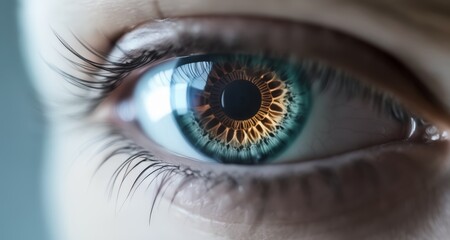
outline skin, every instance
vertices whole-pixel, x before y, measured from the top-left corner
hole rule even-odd
[[[203,15],[247,15],[279,18],[316,24],[338,30],[367,42],[389,53],[408,67],[431,92],[436,112],[427,116],[444,130],[449,128],[448,116],[450,112],[450,67],[450,4],[445,0],[403,0],[399,1],[379,0],[323,0],[319,1],[295,0],[278,1],[274,0],[188,0],[162,0],[158,1],[126,0],[54,0],[30,1],[22,0],[22,25],[25,52],[37,91],[48,108],[49,120],[48,147],[44,177],[50,223],[57,239],[229,239],[446,239],[450,234],[450,216],[449,155],[447,142],[416,148],[391,147],[396,150],[380,153],[380,159],[411,159],[405,166],[413,162],[417,172],[402,169],[403,176],[391,190],[383,192],[380,201],[342,215],[341,219],[326,221],[322,218],[314,224],[293,221],[280,223],[268,217],[255,221],[258,217],[252,206],[243,205],[244,210],[208,209],[193,201],[183,207],[179,202],[170,205],[170,199],[164,198],[157,202],[150,227],[148,217],[156,187],[151,184],[148,190],[138,190],[133,198],[121,206],[107,198],[107,185],[112,174],[123,160],[123,156],[113,157],[106,166],[94,175],[96,163],[108,153],[98,153],[101,146],[93,142],[105,129],[85,126],[107,117],[109,110],[101,111],[94,117],[80,120],[68,118],[59,113],[72,111],[74,107],[56,99],[73,100],[73,94],[82,91],[65,83],[64,79],[50,67],[48,63],[77,76],[82,76],[70,66],[60,53],[65,51],[55,36],[55,31],[81,54],[95,60],[94,56],[79,44],[74,36],[103,51],[111,51],[111,41],[116,40],[139,24],[161,18]],[[288,169],[281,167],[269,168],[257,169],[266,180],[284,175]],[[194,186],[181,191],[179,199],[195,199],[198,188]],[[226,189],[219,188],[204,198],[210,201],[226,202],[213,197],[226,195]],[[279,196],[269,206],[279,209],[279,205],[296,205]],[[153,148],[155,155],[175,162],[184,160],[169,157],[162,149]],[[213,171],[236,171],[243,175],[253,170],[249,168],[236,169],[223,167]],[[357,157],[357,153],[336,157],[335,165]],[[309,173],[309,167],[296,168],[292,174]],[[244,195],[252,204],[259,197],[254,194]],[[318,194],[327,199],[329,193],[325,190]],[[124,186],[132,185],[132,180],[126,180]],[[418,175],[420,179],[416,182],[409,180]],[[409,99],[410,106],[416,106],[413,99]],[[244,178],[243,188],[250,186]],[[243,212],[247,213],[248,219],[241,216]],[[123,200],[127,197],[122,194],[118,198]],[[299,210],[300,215],[308,210]]]

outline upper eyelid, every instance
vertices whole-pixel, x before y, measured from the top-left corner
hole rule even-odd
[[[332,0],[318,1],[285,1],[281,4],[275,0],[258,0],[256,6],[253,0],[232,0],[228,1],[216,0],[199,0],[186,4],[181,0],[181,4],[177,4],[177,0],[159,1],[164,17],[235,15],[270,17],[287,19],[293,21],[304,21],[340,30],[377,46],[403,61],[419,78],[424,79],[423,83],[431,90],[434,97],[442,108],[441,112],[450,115],[450,83],[448,79],[450,75],[447,65],[450,60],[449,35],[447,26],[450,21],[449,6],[445,0],[427,1],[416,1],[412,0],[398,1],[384,1],[371,0],[367,1],[347,0],[336,1]],[[40,38],[31,37],[28,46],[41,48],[40,54],[51,57],[54,50],[54,39],[50,39],[51,32],[48,28],[48,23],[72,44],[76,44],[70,33],[75,33],[78,37],[103,49],[110,50],[108,46],[111,39],[116,39],[125,34],[138,24],[149,21],[157,20],[158,15],[154,10],[153,1],[134,0],[130,1],[118,0],[119,1],[103,0],[96,5],[88,4],[89,1],[81,1],[74,4],[67,4],[66,0],[41,3],[34,1],[22,5],[21,13],[28,21],[24,27],[47,33]],[[395,9],[410,13],[418,18],[416,23],[405,21],[383,9]],[[38,79],[43,82],[49,82],[46,86],[58,85],[61,79],[56,76],[51,78]],[[440,117],[439,121],[443,127],[450,127],[450,122],[447,117]],[[121,16],[126,16],[133,8],[133,17],[116,19]],[[62,58],[50,59],[58,66]],[[39,54],[33,54],[34,61],[41,61]],[[45,68],[45,64],[40,63],[39,68]],[[107,8],[98,8],[107,4]],[[317,14],[325,11],[328,14]],[[46,88],[40,90],[47,93]],[[114,10],[114,16],[109,10]],[[139,6],[138,11],[133,7]]]
[[[171,54],[173,57],[191,53],[195,53],[196,49],[190,49],[190,46],[198,48],[198,44],[192,42],[203,41],[208,38],[213,39],[210,35],[214,35],[216,41],[221,41],[220,47],[231,44],[231,48],[236,47],[236,40],[227,41],[222,39],[230,36],[222,34],[205,34],[205,31],[201,29],[194,30],[189,24],[195,25],[198,21],[205,20],[201,18],[187,19],[175,19],[148,23],[141,26],[127,34],[118,41],[115,48],[105,62],[98,67],[91,62],[87,62],[87,66],[99,68],[106,75],[102,75],[88,68],[88,73],[92,75],[98,75],[107,81],[93,81],[94,86],[101,86],[106,83],[105,92],[109,92],[113,90],[115,85],[124,78],[132,71],[138,68],[149,64]],[[236,21],[240,21],[244,18],[232,17],[206,18],[206,20],[217,19],[220,19],[216,21],[228,21],[229,25],[235,25],[238,29],[240,24],[236,25]],[[432,101],[433,106],[425,108],[423,103],[419,110],[424,109],[428,111],[424,116],[428,117],[431,111],[431,116],[442,115],[441,111],[437,110]],[[282,21],[275,23],[269,21],[265,23],[276,27],[272,31],[276,30],[278,24],[297,25],[300,23],[286,22]],[[325,31],[319,28],[318,33],[323,37],[333,36],[333,32],[329,30]],[[344,41],[350,42],[350,44],[361,45],[360,42],[348,37],[344,36]],[[247,23],[254,24],[263,19],[246,19]],[[405,82],[403,88],[409,88],[411,93],[412,89],[409,85],[415,83]],[[233,27],[228,26],[228,31],[233,30]],[[304,25],[305,29],[313,26]],[[362,46],[366,48],[373,52],[375,50]],[[288,30],[302,30],[301,28],[293,29]],[[415,77],[411,76],[408,80],[409,81]],[[205,27],[205,24],[196,27]],[[331,44],[324,40],[323,43]],[[359,56],[364,59],[367,56]],[[425,92],[427,96],[431,95],[427,92]],[[189,23],[182,23],[187,20]],[[232,36],[232,38],[242,36]],[[237,44],[237,48],[242,47]],[[257,34],[259,31],[253,31]],[[127,62],[123,62],[125,58]],[[418,111],[419,115],[422,113]],[[403,67],[398,65],[399,68]],[[427,118],[433,120],[433,118]]]

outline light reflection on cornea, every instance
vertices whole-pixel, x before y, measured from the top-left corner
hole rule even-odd
[[[407,136],[408,135],[406,139],[411,139],[416,132],[417,126],[416,119],[412,117],[410,119],[410,123]]]
[[[408,132],[408,138],[406,139],[410,139],[416,136],[421,140],[425,141],[427,143],[438,141],[442,141],[447,140],[449,139],[449,135],[448,131],[440,129],[436,126],[422,119],[411,117],[410,122],[410,126]]]
[[[414,139],[426,142],[427,143],[438,141],[443,141],[449,139],[449,135],[448,131],[440,129],[436,126],[422,119],[415,117],[410,117],[409,125],[406,131],[406,136],[405,140],[409,140]]]
[[[426,127],[424,137],[427,142],[439,141],[448,140],[448,133],[449,132],[440,130],[438,127],[431,125],[430,125]]]

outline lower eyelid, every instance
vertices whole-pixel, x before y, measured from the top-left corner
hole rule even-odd
[[[123,176],[119,176],[110,200],[125,213],[128,207],[139,208],[143,218],[132,220],[153,229],[153,221],[158,222],[159,212],[178,219],[185,225],[218,233],[222,231],[223,236],[232,236],[240,240],[239,234],[248,233],[248,226],[252,225],[256,236],[264,235],[263,231],[271,231],[275,228],[293,228],[296,232],[319,236],[332,232],[353,229],[357,226],[381,224],[388,222],[394,225],[413,220],[420,226],[431,220],[428,218],[442,205],[438,202],[443,191],[433,190],[434,186],[444,181],[442,175],[448,172],[449,142],[438,142],[429,144],[398,143],[382,149],[374,147],[373,152],[361,152],[359,156],[351,154],[334,159],[322,159],[321,169],[307,167],[299,164],[262,166],[246,168],[213,164],[198,164],[190,165],[190,169],[184,169],[178,160],[153,147],[148,149],[154,159],[164,159],[165,165],[178,167],[186,172],[175,172],[168,178],[164,175],[170,171],[161,171],[151,176],[136,190],[136,194],[126,200],[114,198]],[[126,180],[120,191],[121,196],[129,194],[128,182],[134,182],[141,169],[137,169]],[[133,153],[124,149],[123,154],[113,159],[114,164],[122,163]],[[110,166],[108,172],[99,175],[101,182],[110,181],[112,174],[117,168]],[[133,148],[134,143],[125,136],[120,135],[120,145]],[[413,206],[408,209],[414,212],[414,217],[408,218],[407,214],[400,212],[407,203]],[[155,201],[155,215],[149,211]],[[161,185],[160,180],[170,179],[167,184]],[[231,225],[232,232],[224,232],[226,227]],[[230,177],[225,181],[214,184],[226,176]],[[102,145],[92,138],[96,148]],[[147,216],[153,216],[147,226]],[[426,204],[422,198],[431,198]],[[362,181],[361,176],[371,176]],[[169,210],[161,206],[170,205]],[[358,163],[351,164],[356,158]],[[194,175],[186,178],[190,172]],[[102,193],[105,188],[98,188]],[[155,199],[155,192],[160,193]],[[170,203],[175,193],[174,202]],[[262,200],[263,193],[267,198]],[[150,183],[156,176],[157,180]],[[327,239],[325,236],[317,239]],[[266,189],[265,193],[259,189]]]
[[[269,223],[288,224],[309,223],[313,222],[322,223],[336,220],[333,218],[363,214],[368,209],[375,211],[369,214],[375,214],[380,204],[385,204],[384,211],[415,195],[421,195],[422,185],[427,179],[428,174],[414,165],[414,161],[400,153],[384,159],[361,159],[349,165],[343,164],[338,170],[333,167],[317,167],[303,173],[297,173],[275,179],[262,177],[258,179],[245,178],[237,179],[237,184],[225,181],[210,189],[198,190],[204,187],[203,180],[198,180],[197,185],[191,182],[188,187],[183,187],[177,194],[174,203],[179,206],[204,217],[217,221],[230,222],[228,221],[250,224],[261,221]],[[237,216],[247,216],[243,219]],[[384,172],[385,168],[390,169]],[[390,161],[394,159],[398,162]]]
[[[126,162],[131,164],[119,170],[119,174],[130,171],[124,178],[137,186],[131,192],[149,188],[155,190],[158,194],[149,196],[149,206],[159,199],[171,202],[190,217],[199,217],[217,222],[258,225],[263,224],[294,225],[298,224],[307,225],[315,222],[319,226],[337,222],[338,227],[348,226],[357,219],[383,214],[388,214],[405,201],[425,195],[423,191],[428,191],[427,183],[432,185],[443,157],[448,155],[443,146],[447,143],[438,142],[430,144],[409,144],[397,143],[334,158],[318,160],[314,163],[308,163],[274,166],[265,166],[248,168],[194,163],[185,168],[181,165],[180,157],[173,156],[155,148],[149,148],[156,159],[147,162],[139,158]],[[115,184],[112,191],[120,191],[114,194],[125,196],[125,200],[129,200],[130,193],[125,185],[119,190]],[[339,217],[347,220],[339,222]],[[140,167],[133,168],[139,162]],[[167,181],[163,185],[161,181]]]
[[[148,196],[154,201],[160,198],[176,206],[193,217],[197,216],[217,222],[247,224],[262,221],[261,224],[308,224],[312,222],[323,224],[344,216],[350,220],[360,215],[373,215],[382,214],[376,211],[390,211],[407,199],[422,196],[427,184],[433,185],[433,179],[446,169],[442,168],[443,160],[448,154],[448,142],[437,142],[428,144],[395,143],[333,158],[320,160],[310,163],[277,165],[254,167],[240,167],[211,164],[197,164],[188,168],[176,164],[177,160],[168,158],[168,168],[174,171],[154,171],[156,166],[143,173],[133,172],[126,181],[137,181],[141,185],[136,191],[143,189],[158,189],[159,196]],[[147,179],[133,179],[140,173]],[[154,159],[161,158],[156,149]],[[167,181],[160,186],[162,180]],[[141,167],[136,171],[142,171]],[[125,187],[122,191],[128,191]]]

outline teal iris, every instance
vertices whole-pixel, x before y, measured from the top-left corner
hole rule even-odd
[[[307,79],[307,72],[301,64],[282,60],[249,55],[234,55],[199,55],[181,58],[178,61],[171,76],[171,104],[174,116],[182,134],[195,149],[210,158],[221,163],[238,164],[251,164],[264,163],[274,159],[293,143],[295,139],[300,133],[304,126],[311,108],[311,91]]]

